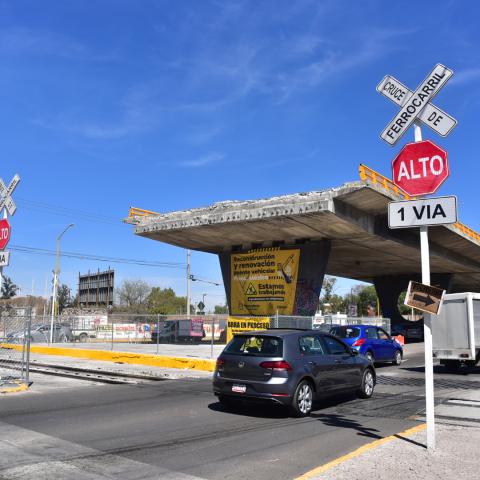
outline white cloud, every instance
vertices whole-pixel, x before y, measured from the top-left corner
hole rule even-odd
[[[452,86],[456,86],[463,85],[472,81],[478,80],[480,77],[480,68],[469,68],[471,69],[465,69],[455,73],[450,83]]]
[[[195,159],[184,161],[179,163],[180,166],[185,167],[190,167],[195,168],[204,167],[220,161],[224,159],[225,155],[221,153],[215,152],[206,155]]]
[[[59,57],[78,60],[95,61],[105,61],[118,59],[116,55],[99,53],[98,49],[92,50],[84,44],[76,39],[49,30],[35,29],[23,27],[0,28],[0,53],[5,55],[22,56],[28,55],[33,56],[44,56]]]

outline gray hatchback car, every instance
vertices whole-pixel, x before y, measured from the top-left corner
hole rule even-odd
[[[237,400],[249,400],[273,402],[289,407],[293,416],[306,416],[310,414],[314,399],[328,395],[333,395],[347,391],[355,391],[363,398],[370,398],[373,394],[376,381],[375,370],[371,362],[336,337],[316,330],[270,329],[265,331],[251,332],[235,335],[218,358],[213,378],[213,391],[223,405],[230,408]]]

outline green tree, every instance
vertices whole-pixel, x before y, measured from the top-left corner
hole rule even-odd
[[[339,295],[334,293],[335,287],[337,281],[336,277],[329,276],[325,276],[323,281],[322,288],[321,296],[320,297],[319,308],[323,310],[324,313],[329,312],[333,313],[342,312],[345,310],[345,300]]]
[[[153,287],[148,295],[147,300],[148,309],[149,313],[167,315],[186,313],[186,297],[178,297],[172,288],[168,288],[162,289],[158,287]],[[194,309],[192,304],[191,310],[193,313]]]
[[[330,303],[331,298],[333,294],[335,285],[337,281],[337,278],[329,276],[325,276],[322,285],[322,294],[320,298],[321,303]]]
[[[227,314],[229,313],[228,309],[228,305],[215,305],[214,310],[214,314]]]
[[[63,284],[59,286],[57,295],[58,307],[58,313],[60,314],[63,310],[64,308],[72,306],[73,301],[70,288],[65,284]]]
[[[330,306],[330,310],[332,314],[337,312],[344,313],[346,310],[346,303],[345,298],[337,294],[332,294],[330,297],[329,302]]]
[[[377,294],[374,285],[370,285],[368,286],[359,286],[358,293],[358,309],[359,315],[364,315],[365,317],[368,313],[368,307],[370,306],[377,310]]]
[[[405,290],[399,295],[398,302],[398,308],[401,315],[410,315],[412,310],[411,307],[408,306],[404,304],[405,299],[407,291]]]
[[[9,299],[15,296],[16,296],[17,292],[18,292],[19,288],[17,285],[13,283],[10,277],[4,276],[3,278],[1,290],[1,295],[2,299]]]

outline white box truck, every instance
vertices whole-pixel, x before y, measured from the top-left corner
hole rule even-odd
[[[438,315],[431,318],[433,342],[433,356],[450,371],[458,370],[462,365],[475,366],[480,360],[480,294],[476,293],[466,292],[467,293],[446,294],[442,306]]]

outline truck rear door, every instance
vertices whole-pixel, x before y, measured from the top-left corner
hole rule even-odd
[[[439,315],[435,316],[431,323],[432,327],[433,350],[438,358],[446,358],[459,359],[461,354],[471,353],[471,343],[473,340],[469,326],[468,294],[453,294],[445,296]]]

